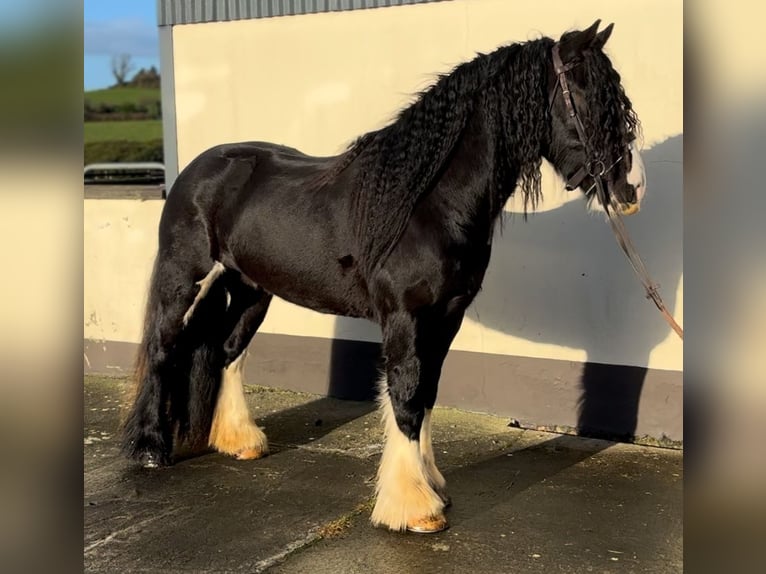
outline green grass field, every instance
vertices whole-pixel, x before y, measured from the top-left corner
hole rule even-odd
[[[104,141],[124,140],[133,141],[146,141],[162,138],[162,120],[143,120],[139,121],[120,121],[84,122],[84,143]]]
[[[84,99],[93,105],[97,105],[101,103],[116,105],[128,103],[140,103],[143,101],[153,101],[161,99],[160,88],[150,88],[122,87],[88,91],[84,93]]]

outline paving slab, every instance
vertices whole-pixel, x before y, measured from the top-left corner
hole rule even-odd
[[[139,469],[118,455],[117,434],[127,380],[89,376],[85,380],[85,522],[84,553],[87,572],[309,572],[313,574],[372,572],[533,572],[666,573],[682,571],[682,452],[511,428],[503,418],[436,407],[433,433],[436,458],[446,477],[454,505],[447,511],[451,529],[436,535],[395,534],[370,527],[369,517],[376,467],[382,447],[380,422],[373,403],[346,401],[259,387],[248,387],[246,397],[252,413],[269,437],[273,454],[258,461],[237,461],[214,452],[182,457],[168,469]]]

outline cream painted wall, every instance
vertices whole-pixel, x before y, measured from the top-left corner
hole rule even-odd
[[[437,73],[444,72],[480,51],[489,51],[505,43],[548,35],[554,37],[571,28],[585,27],[598,18],[617,26],[607,48],[646,126],[646,146],[682,132],[682,1],[659,0],[623,3],[606,0],[540,0],[534,3],[508,0],[454,0],[449,2],[299,16],[177,26],[173,29],[179,157],[180,168],[205,148],[230,139],[259,139],[284,143],[318,155],[337,153],[358,134],[384,125],[418,90],[427,87]]]
[[[337,154],[357,135],[385,124],[417,91],[428,86],[434,76],[481,51],[489,51],[502,44],[547,35],[555,37],[567,29],[585,27],[598,18],[616,25],[607,49],[642,120],[650,191],[643,212],[628,222],[633,237],[679,322],[683,325],[682,254],[682,2],[661,0],[621,3],[604,0],[518,2],[505,0],[457,0],[442,3],[270,19],[178,26],[173,29],[178,151],[181,168],[207,147],[226,141],[265,140],[293,146],[314,154]],[[647,300],[604,222],[585,213],[581,200],[562,191],[561,182],[546,168],[544,175],[545,205],[526,225],[512,215],[518,208],[511,200],[504,234],[497,239],[483,291],[470,311],[452,348],[504,354],[633,365],[682,370],[682,346]],[[152,202],[86,202],[86,265],[102,276],[86,286],[86,321],[95,313],[85,335],[122,340],[137,340],[141,299],[154,250],[158,204]],[[378,341],[378,328],[364,322],[321,315],[276,300],[261,330],[266,332]],[[118,285],[124,297],[105,296],[107,285]],[[106,244],[116,241],[120,265]]]
[[[146,294],[153,262],[157,248],[157,230],[163,202],[157,201],[86,199],[84,205],[84,338],[98,341],[106,340],[130,342],[138,342],[141,335]]]

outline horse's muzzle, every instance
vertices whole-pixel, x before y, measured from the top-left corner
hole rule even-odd
[[[620,215],[625,216],[629,216],[639,212],[640,210],[640,206],[638,202],[634,203],[620,203],[619,206]]]

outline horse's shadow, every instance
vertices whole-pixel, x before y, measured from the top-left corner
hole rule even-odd
[[[645,299],[643,289],[616,243],[609,226],[584,211],[582,201],[571,201],[554,210],[536,213],[526,225],[520,221],[507,221],[503,235],[495,240],[496,249],[481,294],[469,315],[487,327],[528,341],[585,350],[587,357],[581,377],[581,392],[577,426],[582,434],[629,439],[635,434],[640,400],[651,352],[665,339],[675,336],[651,303]],[[640,214],[626,220],[627,227],[654,280],[659,284],[663,298],[671,312],[675,311],[677,290],[683,269],[682,248],[683,137],[679,134],[644,152],[649,190]]]
[[[581,373],[577,431],[585,436],[631,441],[636,433],[641,395],[648,370],[645,366],[653,349],[666,338],[675,336],[651,303],[645,299],[642,287],[615,242],[607,222],[587,213],[582,201],[570,201],[553,210],[534,213],[525,224],[518,214],[505,213],[504,231],[495,238],[493,254],[480,295],[466,313],[466,320],[481,323],[482,327],[532,342],[584,350],[588,357]],[[372,411],[380,369],[380,345],[372,342],[349,343],[349,339],[368,341],[380,338],[379,326],[365,321],[338,317],[332,346],[326,396],[348,400],[347,409],[334,408],[335,403],[324,398],[266,416],[261,423],[276,430],[287,426],[294,431],[279,432],[278,442],[301,444],[317,440],[334,429]],[[662,296],[672,313],[676,306],[676,291],[682,274],[682,217],[683,137],[679,134],[643,152],[650,190],[639,215],[626,219],[626,225],[654,280],[660,284]],[[294,425],[280,423],[298,420],[315,427],[307,434]],[[449,380],[442,384],[464,385],[470,382]]]
[[[642,287],[616,243],[608,224],[599,217],[587,213],[582,201],[569,201],[557,208],[532,214],[525,224],[520,215],[506,212],[502,233],[495,237],[492,257],[481,293],[466,314],[466,320],[481,323],[482,329],[489,329],[531,342],[584,350],[587,357],[581,374],[577,429],[582,435],[631,441],[636,433],[640,400],[651,352],[667,338],[675,336],[645,295]],[[683,270],[682,249],[683,135],[675,136],[643,152],[649,190],[639,215],[626,219],[627,228],[672,314],[676,306],[676,293]],[[374,397],[379,347],[373,343],[359,344],[351,357],[346,343],[333,343],[328,396],[365,400]],[[335,327],[338,337],[355,331],[368,339],[377,332],[377,326],[340,317]]]

